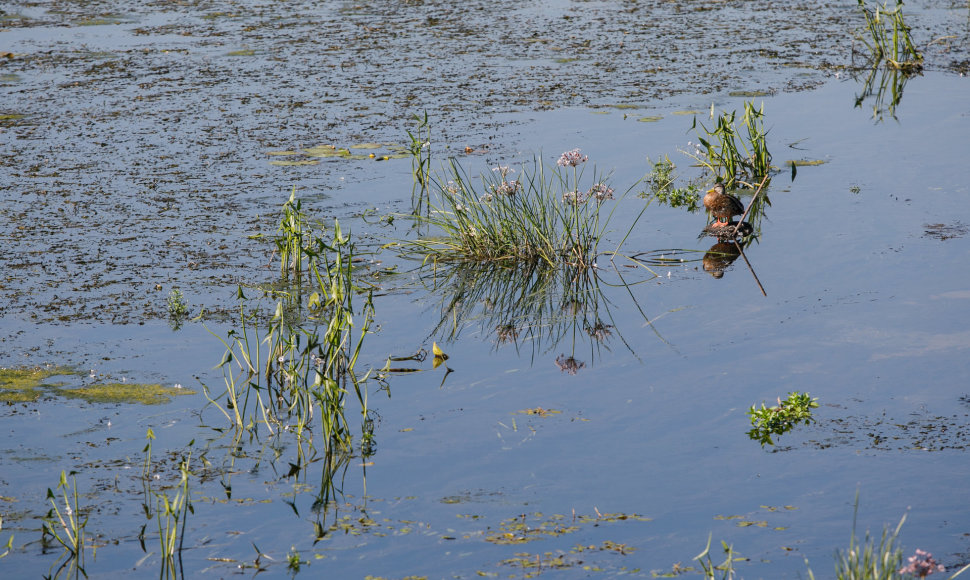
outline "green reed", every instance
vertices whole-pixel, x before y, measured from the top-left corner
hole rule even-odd
[[[297,278],[301,277],[304,260],[304,247],[308,244],[309,228],[306,216],[302,209],[302,201],[296,198],[296,188],[293,187],[289,200],[283,204],[281,218],[274,241],[280,256],[280,274],[283,279],[288,279],[291,274]]]
[[[174,579],[180,576],[181,567],[176,565],[176,556],[181,559],[188,514],[194,512],[194,508],[189,498],[189,478],[191,474],[189,468],[191,453],[187,456],[183,457],[179,464],[180,480],[174,488],[174,495],[170,497],[165,493],[155,492],[156,503],[155,516],[157,522],[162,561],[161,577]]]
[[[692,152],[684,152],[713,174],[716,180],[724,182],[729,188],[739,179],[747,179],[756,183],[771,171],[771,156],[766,143],[767,130],[764,125],[764,105],[756,109],[752,103],[745,101],[743,114],[740,123],[736,123],[736,111],[722,112],[714,120],[714,109],[712,105],[710,117],[715,123],[713,130],[709,129],[695,117],[692,126],[700,143],[699,147]]]
[[[902,0],[896,0],[895,8],[889,9],[887,4],[880,5],[871,5],[865,0],[858,0],[858,6],[866,21],[865,32],[857,32],[856,35],[867,48],[874,66],[884,61],[888,67],[905,72],[917,72],[922,69],[923,57],[916,47],[910,34],[911,28],[905,23],[902,8],[903,4]]]
[[[542,263],[551,266],[564,264],[583,268],[593,266],[599,252],[598,248],[616,205],[611,205],[608,213],[604,211],[604,202],[613,199],[613,190],[608,184],[609,176],[593,172],[593,180],[585,182],[582,166],[587,159],[576,150],[564,153],[553,169],[536,159],[521,168],[517,179],[512,178],[515,170],[505,166],[495,167],[491,173],[472,178],[453,157],[444,169],[445,177],[431,180],[435,195],[427,216],[418,216],[418,223],[436,234],[404,243],[405,247],[434,262],[453,262],[457,261]]]
[[[718,578],[722,580],[732,580],[735,576],[734,563],[738,561],[745,561],[748,559],[737,555],[732,546],[723,541],[721,543],[722,550],[725,556],[724,561],[719,564],[715,564],[710,554],[712,536],[710,535],[705,549],[692,559],[701,567],[705,580],[714,580]]]
[[[409,129],[407,132],[410,142],[408,149],[412,157],[412,172],[414,183],[412,194],[416,212],[420,214],[420,206],[428,192],[431,180],[431,127],[427,111],[425,111],[423,117],[416,114],[412,115],[413,120],[417,122],[417,128],[413,134]]]
[[[73,471],[71,475],[71,481],[69,486],[66,473],[62,470],[57,488],[60,497],[51,489],[47,488],[47,499],[51,502],[52,507],[44,518],[43,535],[52,537],[66,549],[69,559],[77,563],[77,567],[83,574],[84,566],[84,556],[86,539],[85,532],[88,516],[82,516],[76,479]]]
[[[311,227],[299,201],[292,195],[283,207],[283,221],[275,241],[278,248],[288,248],[280,252],[281,276],[286,285],[263,293],[261,299],[250,300],[239,287],[239,326],[222,339],[226,352],[219,366],[223,370],[224,392],[218,395],[204,385],[206,395],[236,429],[255,431],[260,425],[272,433],[290,429],[301,437],[317,417],[326,445],[348,446],[352,437],[345,413],[347,395],[352,392],[360,405],[362,418],[368,417],[367,394],[363,384],[368,375],[360,376],[355,369],[364,339],[374,318],[372,296],[354,284],[354,245],[336,221],[329,241]],[[364,295],[363,304],[356,304],[359,295]],[[272,305],[267,308],[262,306],[267,300]]]

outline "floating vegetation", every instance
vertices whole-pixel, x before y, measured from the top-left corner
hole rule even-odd
[[[42,368],[0,369],[0,401],[13,402],[26,402],[33,401],[39,398],[45,388],[54,387],[58,384],[45,384],[44,382],[48,377],[63,375],[78,375],[77,371],[64,367],[50,367]]]
[[[729,187],[742,178],[757,182],[769,174],[771,167],[771,156],[766,143],[767,131],[764,127],[764,104],[756,110],[752,102],[745,102],[743,116],[739,125],[735,123],[736,111],[726,112],[722,111],[717,117],[714,129],[710,130],[695,117],[692,127],[698,137],[701,147],[693,152],[685,152],[713,175],[715,180],[723,182]],[[713,104],[710,111],[710,119],[715,121]]]
[[[818,407],[817,398],[811,398],[808,393],[790,392],[785,402],[778,398],[778,406],[766,407],[763,402],[759,410],[753,404],[748,411],[753,428],[748,432],[748,436],[753,440],[759,441],[762,446],[773,445],[772,435],[781,435],[790,431],[799,423],[809,424],[815,421],[811,414],[811,410]]]
[[[857,38],[868,48],[871,65],[878,66],[882,61],[890,68],[907,73],[915,73],[922,70],[923,56],[917,49],[910,34],[910,27],[905,23],[902,8],[903,4],[902,0],[896,0],[895,8],[889,9],[886,2],[881,7],[877,4],[871,5],[865,0],[858,0],[858,6],[866,21],[865,31],[856,33]]]
[[[80,399],[90,403],[111,404],[123,403],[128,404],[157,405],[168,403],[176,396],[196,394],[193,390],[184,388],[180,385],[168,386],[157,384],[125,383],[103,383],[74,388],[55,387],[55,392],[68,398]]]
[[[676,165],[665,155],[663,160],[653,163],[651,171],[647,178],[648,190],[640,193],[640,197],[652,197],[662,204],[668,205],[673,208],[684,207],[690,212],[695,212],[699,207],[699,203],[701,198],[697,184],[691,183],[682,188],[675,187],[676,176],[674,172]]]
[[[269,161],[269,165],[284,166],[318,165],[323,159],[366,160],[384,161],[409,157],[409,155],[403,147],[397,144],[365,143],[360,143],[347,147],[341,147],[331,144],[326,144],[295,150],[283,150],[267,151],[266,155],[279,158],[290,157],[301,157],[297,159],[276,159]]]

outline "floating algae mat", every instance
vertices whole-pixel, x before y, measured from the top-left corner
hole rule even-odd
[[[54,382],[46,381],[51,377],[73,378],[84,374],[73,369],[62,367],[49,368],[0,369],[0,401],[11,403],[36,401],[45,394],[83,400],[92,403],[122,403],[152,405],[168,403],[177,395],[195,394],[194,390],[183,388],[179,385],[167,387],[160,384],[122,383],[115,382],[77,387],[68,385],[66,381]]]

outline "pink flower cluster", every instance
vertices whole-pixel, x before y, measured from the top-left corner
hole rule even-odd
[[[908,565],[898,571],[902,574],[910,574],[919,578],[923,578],[935,572],[944,572],[945,568],[934,559],[931,553],[917,549],[915,555],[908,558]]]
[[[572,166],[570,167],[575,167],[588,160],[588,156],[579,154],[581,149],[577,148],[563,153],[557,161],[557,165],[563,167]]]

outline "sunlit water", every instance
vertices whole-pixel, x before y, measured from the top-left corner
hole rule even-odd
[[[85,563],[91,577],[157,573],[154,520],[145,519],[140,478],[146,430],[151,426],[161,485],[174,481],[174,458],[194,441],[193,513],[189,515],[182,561],[186,575],[286,574],[286,554],[299,551],[304,573],[359,577],[520,575],[534,570],[507,561],[527,552],[526,562],[540,555],[544,574],[649,576],[689,563],[712,536],[751,560],[736,565],[745,579],[805,577],[807,558],[817,577],[827,577],[834,551],[847,548],[857,491],[860,501],[859,532],[884,526],[909,513],[901,538],[906,550],[928,549],[949,567],[967,563],[966,443],[970,437],[966,386],[970,277],[961,265],[968,259],[966,135],[970,134],[966,78],[936,72],[909,80],[895,116],[874,122],[869,102],[855,109],[858,81],[833,78],[815,90],[757,98],[763,102],[776,166],[761,237],[718,280],[695,260],[714,243],[697,237],[704,215],[652,204],[624,244],[624,253],[668,250],[693,262],[654,268],[657,278],[629,272],[621,260],[597,263],[604,282],[617,283],[614,263],[631,287],[604,287],[611,335],[600,345],[579,328],[558,340],[497,344],[493,325],[468,321],[455,341],[441,328],[441,294],[417,290],[409,274],[385,283],[389,293],[375,299],[380,330],[367,339],[364,364],[382,367],[388,355],[407,355],[436,341],[450,356],[446,367],[389,378],[390,396],[373,386],[369,402],[378,414],[377,453],[364,464],[353,458],[342,481],[343,494],[325,509],[313,509],[321,482],[314,465],[288,478],[291,439],[245,441],[234,461],[231,439],[211,429],[224,424],[200,394],[161,406],[101,405],[54,398],[6,407],[0,445],[0,542],[15,539],[0,568],[18,577],[40,577],[61,551],[40,546],[40,518],[61,470],[76,470],[89,530],[100,547]],[[191,216],[193,224],[210,224],[209,243],[251,244],[208,275],[177,273],[182,263],[160,264],[164,291],[153,291],[151,253],[142,254],[146,279],[135,283],[131,303],[157,306],[181,281],[192,304],[230,304],[237,280],[268,279],[266,247],[244,236],[272,232],[275,216],[265,216],[286,199],[288,176],[320,185],[309,187],[309,210],[334,216],[369,246],[410,235],[399,217],[393,226],[367,224],[354,215],[368,206],[380,214],[407,210],[410,198],[409,162],[325,162],[268,176],[244,177],[265,186],[276,178],[279,188],[217,201],[229,210]],[[497,163],[517,165],[538,155],[551,164],[560,152],[579,146],[621,192],[650,170],[646,159],[670,155],[686,178],[697,174],[678,150],[697,139],[681,111],[740,110],[744,99],[718,95],[677,98],[633,110],[576,108],[494,114],[490,153],[461,157],[470,172],[486,172]],[[200,391],[200,381],[217,388],[222,346],[199,322],[174,332],[156,317],[143,324],[31,321],[29,314],[6,312],[2,325],[7,365],[65,364],[117,380],[178,384]],[[749,406],[807,390],[821,405],[812,426],[800,426],[764,449],[746,436]],[[533,527],[577,528],[528,543],[497,543],[503,524],[518,517]],[[617,201],[614,244],[645,202],[634,194]],[[13,271],[7,284],[30,288],[17,273],[44,276],[79,264],[35,265]],[[438,160],[475,142],[451,133],[434,145]],[[216,165],[203,188],[218,197],[218,180],[232,181],[232,171]],[[337,531],[314,543],[313,522],[339,523]],[[799,168],[793,181],[784,162],[789,159],[822,160],[826,163]],[[564,356],[584,363],[574,376],[556,367]],[[102,242],[96,232],[80,241],[86,253]],[[219,337],[231,327],[221,318],[207,325]],[[211,207],[205,192],[188,193],[199,207]],[[137,540],[142,525],[148,524],[147,556]],[[565,566],[553,572],[548,559],[562,554]],[[117,306],[132,323],[138,308]],[[449,131],[446,115],[433,119],[442,132]],[[247,215],[244,233],[228,223]],[[541,408],[556,412],[531,416],[520,411]],[[390,252],[378,254],[387,263],[397,262]]]

